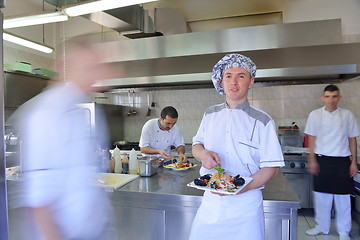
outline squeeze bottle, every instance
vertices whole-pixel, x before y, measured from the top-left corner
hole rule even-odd
[[[113,151],[113,159],[115,160],[115,164],[114,171],[116,173],[122,173],[122,169],[121,154],[120,149],[116,146]]]
[[[129,170],[130,174],[137,174],[137,154],[134,148],[130,151],[129,158]]]

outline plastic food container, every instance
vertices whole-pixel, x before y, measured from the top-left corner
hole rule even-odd
[[[147,156],[138,159],[139,175],[142,176],[151,176],[157,173],[159,165],[159,158],[157,157]]]

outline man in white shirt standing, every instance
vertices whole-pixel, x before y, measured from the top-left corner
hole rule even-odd
[[[338,108],[337,105],[341,98],[340,92],[337,86],[328,84],[325,88],[321,98],[325,106],[310,112],[304,133],[308,135],[309,139],[308,171],[314,175],[314,205],[316,226],[306,231],[307,235],[329,234],[331,222],[331,211],[333,201],[335,206],[335,217],[336,229],[340,236],[340,240],[351,240],[349,235],[352,223],[351,216],[351,204],[350,195],[354,190],[354,185],[352,177],[356,175],[358,170],[357,163],[357,145],[356,138],[360,133],[357,122],[352,112],[346,109]]]
[[[185,148],[184,139],[179,128],[175,125],[177,121],[178,117],[178,113],[175,108],[171,106],[167,106],[161,111],[160,118],[152,119],[146,122],[143,127],[139,144],[140,149],[141,153],[146,154],[152,154],[157,155],[165,159],[170,159],[172,156],[171,150],[171,146],[175,147],[181,161],[182,162],[186,162],[187,158],[185,155]]]

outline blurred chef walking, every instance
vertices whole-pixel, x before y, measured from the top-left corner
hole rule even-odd
[[[340,236],[340,240],[350,240],[349,234],[351,230],[352,223],[351,216],[351,203],[350,194],[354,193],[354,183],[352,177],[356,175],[358,170],[357,163],[357,144],[356,137],[360,135],[357,121],[352,112],[346,109],[338,108],[337,105],[341,98],[340,91],[338,87],[334,85],[327,85],[324,90],[321,98],[325,106],[310,113],[307,122],[304,133],[308,135],[309,150],[308,159],[308,171],[314,175],[314,205],[316,226],[306,231],[307,235],[329,234],[331,222],[331,213],[333,201],[335,208],[335,217],[336,229]]]
[[[165,159],[170,159],[172,156],[171,150],[171,146],[175,147],[181,161],[182,162],[186,162],[187,158],[185,155],[185,148],[184,139],[179,128],[175,125],[177,121],[178,117],[178,113],[176,109],[171,106],[167,106],[162,110],[159,118],[148,120],[144,125],[141,134],[139,145],[141,153],[145,154],[156,155]]]
[[[262,186],[279,173],[279,167],[284,166],[282,151],[276,133],[274,121],[264,112],[250,105],[247,98],[248,90],[253,85],[256,72],[256,65],[248,57],[238,54],[226,54],[214,67],[212,73],[212,81],[218,93],[226,95],[226,103],[212,106],[205,112],[197,133],[193,140],[193,154],[196,159],[202,162],[202,166],[200,170],[200,176],[214,172],[219,163],[225,172],[233,176],[239,174],[244,177],[251,177],[254,179],[237,195],[221,195],[206,191],[193,223],[190,238],[191,240],[208,239],[224,239],[261,240],[265,239],[265,228],[263,207]]]
[[[22,142],[24,193],[22,204],[26,209],[30,209],[31,217],[29,223],[35,224],[34,232],[31,236],[27,231],[25,239],[80,240],[102,240],[110,239],[107,229],[111,217],[110,203],[103,189],[91,186],[95,179],[95,168],[99,165],[96,156],[96,147],[100,144],[100,134],[90,134],[86,113],[76,105],[85,102],[89,102],[87,94],[92,91],[92,85],[98,81],[104,79],[109,74],[109,69],[100,64],[100,59],[94,44],[84,37],[64,43],[67,49],[65,59],[58,59],[59,74],[56,83],[21,107],[20,133]]]

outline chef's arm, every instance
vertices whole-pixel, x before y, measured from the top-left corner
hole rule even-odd
[[[279,173],[280,169],[279,167],[266,167],[262,168],[253,175],[251,176],[253,179],[246,187],[239,192],[240,193],[242,193],[252,189],[256,189],[264,185],[273,178]]]
[[[217,153],[207,150],[200,144],[196,144],[192,146],[192,153],[195,159],[196,159],[201,162],[203,167],[207,169],[211,169],[217,167],[220,163],[220,159]]]
[[[351,138],[349,138],[349,143],[351,155],[351,161],[350,172],[350,176],[352,177],[356,175],[358,171],[357,162],[357,141],[355,137]]]
[[[59,229],[54,221],[53,217],[49,210],[50,209],[47,206],[36,208],[32,208],[33,213],[36,222],[39,227],[42,234],[46,240],[63,240],[63,238],[60,233]]]
[[[182,163],[183,162],[187,162],[187,157],[185,155],[185,146],[183,145],[181,145],[177,147],[176,150],[178,153],[179,157]]]
[[[319,171],[320,171],[318,163],[316,159],[315,150],[315,141],[316,137],[311,135],[307,135],[308,137],[308,144],[309,148],[308,159],[308,172],[314,175],[318,175]]]
[[[169,159],[173,156],[171,156],[164,150],[152,148],[153,147],[147,146],[149,147],[141,147],[140,149],[141,153],[146,154],[159,154],[166,159]]]

